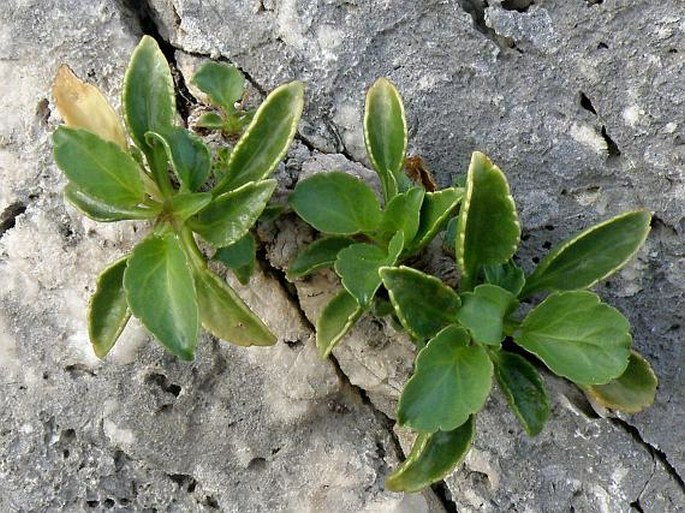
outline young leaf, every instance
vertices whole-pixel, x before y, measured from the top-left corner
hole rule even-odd
[[[343,289],[326,306],[321,313],[316,323],[316,344],[320,354],[324,358],[328,357],[331,351],[349,330],[359,317],[363,311],[353,296]]]
[[[214,112],[208,112],[201,115],[197,121],[194,126],[198,128],[202,128],[218,130],[223,128],[225,123],[224,119],[218,114]]]
[[[256,263],[256,242],[254,236],[249,232],[236,242],[230,245],[218,249],[212,259],[219,261],[232,270],[242,285],[246,285],[249,281],[254,271]]]
[[[355,243],[353,238],[342,236],[327,236],[319,239],[313,242],[300,251],[288,268],[288,277],[291,279],[300,278],[308,275],[319,269],[333,266],[339,252],[343,249]]]
[[[300,82],[292,82],[277,88],[269,94],[257,111],[252,121],[230,155],[226,177],[217,186],[214,191],[216,195],[235,189],[249,182],[263,180],[269,176],[284,156],[296,132],[304,103],[304,85]]]
[[[408,246],[407,253],[414,254],[427,245],[442,229],[452,213],[462,199],[464,193],[463,189],[453,188],[447,188],[439,191],[426,193],[421,207],[419,227],[413,241]]]
[[[146,327],[170,352],[184,360],[192,360],[199,330],[199,317],[197,296],[192,274],[187,262],[185,254],[176,236],[171,234],[164,236],[152,236],[136,246],[131,254],[124,274],[123,283],[130,310]]]
[[[381,284],[381,278],[379,274],[379,269],[385,266],[394,265],[402,249],[403,243],[403,237],[402,232],[398,232],[389,243],[387,252],[375,245],[363,243],[351,245],[339,252],[335,265],[335,271],[340,277],[343,285],[362,307],[367,307]]]
[[[59,126],[53,134],[54,157],[57,164],[71,182],[84,193],[115,207],[132,207],[144,200],[144,191],[137,163],[114,143],[106,141],[86,129],[75,129]]]
[[[173,169],[181,184],[181,192],[194,192],[200,189],[208,177],[211,165],[211,156],[208,148],[199,137],[182,127],[170,127],[162,132],[149,132],[145,134],[147,143],[153,147],[156,140],[162,144]]]
[[[233,66],[221,63],[213,62],[207,62],[201,66],[191,79],[191,83],[196,86],[207,95],[212,103],[223,108],[228,113],[235,111],[234,104],[240,100],[243,94],[245,81],[242,73]]]
[[[520,294],[526,282],[525,274],[522,268],[517,265],[511,260],[503,264],[483,267],[486,282],[500,287],[510,292],[516,297]]]
[[[130,314],[123,286],[123,278],[128,256],[117,261],[102,272],[98,278],[95,291],[90,300],[88,315],[88,327],[90,340],[97,357],[104,358],[113,347],[128,321]]]
[[[460,297],[439,279],[408,267],[382,267],[379,272],[383,283],[389,294],[390,299],[400,321],[411,336],[417,339],[428,339],[435,336],[438,332],[456,320],[456,314],[461,305]]]
[[[602,303],[597,295],[586,291],[571,291],[552,294],[529,313],[514,336],[516,343],[537,356],[554,372],[578,384],[604,384],[621,375],[627,367],[632,339],[629,323],[621,313],[608,305]]]
[[[503,319],[517,304],[516,298],[508,291],[498,286],[489,284],[484,284],[476,287],[473,292],[468,292],[461,295],[462,306],[456,314],[456,318],[462,326],[468,329],[475,341],[483,344],[499,346],[503,337]]]
[[[228,246],[242,238],[258,219],[264,209],[276,186],[276,180],[270,179],[258,182],[250,182],[235,190],[223,194],[217,197],[204,209],[188,221],[188,225],[210,243],[216,247]]]
[[[144,207],[140,206],[132,207],[125,207],[113,206],[97,198],[90,196],[77,188],[73,183],[68,183],[64,190],[64,195],[66,200],[88,217],[94,220],[102,222],[111,222],[115,221],[136,219],[140,220],[154,218],[161,212],[161,204],[154,207]]]
[[[528,280],[522,295],[527,296],[541,290],[570,290],[587,288],[604,279],[627,263],[635,254],[644,242],[649,232],[651,216],[649,212],[640,210],[622,214],[597,225],[593,226],[555,248],[542,260]]]
[[[451,431],[439,431],[430,434],[420,433],[417,438],[408,457],[385,481],[385,488],[391,491],[412,493],[417,492],[444,478],[461,463],[469,450],[475,434],[475,420],[472,414],[465,423]]]
[[[514,353],[503,351],[494,352],[495,375],[498,383],[507,400],[508,404],[519,420],[529,436],[534,436],[540,433],[549,415],[549,402],[543,380],[533,365],[524,358]]]
[[[397,418],[398,422],[420,432],[450,431],[465,423],[471,414],[475,413],[483,407],[491,388],[493,367],[485,349],[477,344],[471,344],[469,334],[462,328],[452,325],[439,332],[418,354],[413,375],[407,383],[403,391],[398,405]]]
[[[582,387],[589,398],[603,407],[628,413],[637,413],[652,404],[655,398],[658,381],[656,376],[648,362],[637,351],[631,351],[628,366],[621,376],[603,385],[593,385]]]
[[[419,219],[420,211],[423,200],[425,194],[425,190],[419,187],[413,187],[406,192],[397,195],[390,200],[386,206],[382,216],[377,235],[380,240],[389,241],[398,231],[402,231],[404,235],[404,240],[408,242],[413,240],[417,232],[419,225]]]
[[[317,174],[299,182],[289,197],[289,203],[298,215],[309,224],[321,232],[333,234],[346,235],[372,231],[379,225],[381,218],[381,211],[379,203],[372,189],[358,179],[342,172],[330,172]]]
[[[220,278],[211,271],[205,269],[195,273],[195,282],[197,287],[200,310],[200,317],[203,326],[216,337],[231,343],[242,346],[267,346],[272,345],[276,342],[276,338],[266,325],[257,317],[232,289]]]
[[[212,202],[212,197],[211,193],[178,193],[171,197],[168,203],[168,208],[173,215],[182,221],[186,220],[200,211]]]
[[[467,176],[466,191],[458,220],[456,244],[457,263],[462,273],[462,290],[470,290],[473,286],[480,265],[495,265],[502,264],[509,260],[515,252],[520,236],[520,227],[514,203],[505,177],[501,170],[480,152],[474,152],[471,161]]]
[[[366,99],[364,119],[364,137],[368,155],[373,166],[379,175],[386,203],[399,192],[406,191],[410,185],[409,179],[402,173],[407,143],[407,128],[403,104],[399,94],[391,82],[385,78],[380,78],[372,85],[367,94]]]

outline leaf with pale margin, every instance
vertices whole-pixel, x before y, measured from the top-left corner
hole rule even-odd
[[[378,228],[376,238],[387,243],[398,231],[402,231],[404,235],[404,240],[408,242],[413,240],[419,228],[420,217],[420,211],[423,200],[425,194],[425,190],[419,187],[413,187],[406,192],[398,194],[389,201],[383,212],[380,224]]]
[[[320,269],[333,266],[339,252],[343,249],[355,243],[354,239],[344,236],[330,236],[323,237],[313,242],[300,251],[288,268],[288,277],[292,279],[304,277]]]
[[[526,282],[525,273],[522,268],[517,265],[511,260],[503,264],[492,266],[485,266],[483,267],[486,282],[500,287],[511,292],[514,296],[518,296],[521,292]]]
[[[249,281],[254,271],[256,264],[256,253],[257,245],[254,236],[249,232],[233,244],[220,248],[219,247],[212,259],[219,261],[232,270],[242,285],[246,285]]]
[[[163,133],[149,132],[145,134],[147,143],[152,147],[157,140],[162,144],[174,171],[181,185],[180,192],[194,192],[200,189],[209,175],[211,164],[211,155],[207,146],[199,137],[182,127],[169,127]]]
[[[527,296],[541,290],[571,290],[587,288],[604,279],[627,263],[635,254],[644,242],[650,230],[651,214],[643,209],[622,214],[589,228],[555,248],[542,260],[528,280],[522,295]]]
[[[621,375],[627,367],[632,340],[629,323],[619,311],[603,303],[597,295],[587,291],[571,291],[552,294],[528,314],[514,336],[515,342],[542,360],[551,371],[578,384],[604,384]]]
[[[101,222],[111,222],[125,220],[142,220],[156,217],[161,211],[161,205],[157,204],[153,207],[143,206],[125,207],[113,206],[97,198],[91,196],[78,189],[73,183],[68,183],[64,190],[64,195],[66,200],[85,215],[93,220]]]
[[[345,335],[354,324],[363,311],[353,296],[343,289],[325,306],[316,323],[316,344],[320,354],[325,359],[337,344]]]
[[[418,354],[413,375],[405,386],[399,401],[397,415],[398,422],[420,432],[431,433],[439,430],[450,431],[465,423],[471,414],[478,412],[484,405],[492,386],[493,366],[485,349],[481,345],[471,343],[468,333],[463,328],[452,325],[439,332]]]
[[[426,193],[421,208],[419,226],[413,241],[407,244],[407,253],[414,254],[431,242],[443,228],[463,197],[464,190],[452,187],[438,191]]]
[[[503,337],[503,323],[505,316],[515,308],[518,303],[514,295],[502,288],[492,284],[484,284],[476,287],[473,291],[461,294],[462,306],[456,314],[456,318],[462,326],[468,329],[475,341],[483,344],[499,346]]]
[[[127,323],[131,315],[129,310],[123,285],[123,277],[128,257],[124,257],[111,265],[102,272],[98,278],[95,291],[92,296],[89,304],[88,319],[88,325],[89,337],[95,353],[98,358],[104,358],[109,352],[116,342]]]
[[[212,197],[211,193],[177,193],[168,200],[168,209],[174,216],[182,221],[184,221],[196,214],[212,202]]]
[[[191,83],[197,87],[208,96],[210,100],[213,104],[221,107],[228,113],[235,112],[234,104],[242,98],[245,82],[244,76],[238,69],[233,66],[222,63],[212,62],[207,62],[201,66],[191,79]]]
[[[428,339],[434,336],[442,329],[456,321],[456,314],[461,305],[460,297],[439,279],[409,267],[402,266],[398,267],[383,267],[379,271],[383,284],[388,291],[390,299],[400,322],[412,337],[419,339]]]
[[[451,431],[439,431],[430,434],[420,433],[416,439],[408,457],[385,481],[385,488],[390,491],[411,493],[419,491],[444,478],[451,472],[463,461],[469,450],[475,435],[475,417],[471,415],[465,423]]]
[[[136,246],[131,254],[124,274],[123,283],[130,310],[161,343],[173,354],[184,360],[192,360],[199,330],[199,316],[197,295],[192,274],[185,254],[176,235],[169,234],[164,236],[152,236]]]

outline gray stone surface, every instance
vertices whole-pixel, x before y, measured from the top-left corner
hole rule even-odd
[[[159,33],[175,47],[180,72],[188,74],[199,57],[224,58],[241,66],[259,92],[296,78],[307,81],[307,106],[298,142],[277,172],[283,194],[307,173],[336,168],[367,177],[360,120],[365,88],[380,75],[390,76],[405,98],[410,127],[410,151],[422,155],[443,185],[463,174],[472,150],[484,150],[507,172],[526,228],[522,264],[530,270],[545,248],[588,224],[630,208],[647,207],[655,213],[654,230],[638,260],[597,290],[632,320],[636,347],[650,360],[662,380],[655,405],[644,413],[621,419],[598,418],[575,389],[549,376],[553,408],[550,424],[538,438],[527,439],[496,393],[479,419],[476,443],[464,466],[446,479],[446,506],[461,511],[633,511],[666,512],[685,511],[684,473],[683,316],[685,289],[685,118],[685,6],[681,1],[557,0],[522,1],[392,0],[354,1],[331,0],[149,0]],[[51,160],[49,134],[60,120],[51,111],[49,85],[58,64],[66,61],[82,76],[88,76],[116,102],[126,61],[140,34],[137,15],[118,1],[42,2],[11,0],[0,5],[0,363],[0,511],[292,511],[441,511],[432,494],[403,496],[382,491],[382,479],[397,462],[399,449],[388,420],[411,365],[412,345],[385,323],[366,317],[334,354],[341,372],[313,354],[311,323],[336,285],[330,274],[297,283],[295,302],[274,277],[312,233],[292,219],[281,220],[259,233],[267,242],[266,270],[243,296],[264,314],[281,339],[275,348],[242,350],[204,338],[195,364],[173,361],[134,324],[106,362],[97,362],[88,345],[83,313],[98,270],[130,247],[145,229],[141,224],[94,224],[64,205],[59,194],[64,182]],[[444,272],[444,259],[430,263]],[[410,439],[398,432],[406,451]]]

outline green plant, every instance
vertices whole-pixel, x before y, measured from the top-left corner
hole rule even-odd
[[[55,161],[68,179],[64,197],[87,216],[97,221],[154,220],[152,232],[124,258],[113,263],[100,275],[89,308],[89,335],[97,357],[104,357],[114,345],[132,313],[166,348],[181,359],[192,360],[200,325],[219,338],[244,346],[274,344],[275,337],[226,282],[208,268],[208,260],[198,246],[195,234],[217,249],[216,257],[234,268],[242,281],[246,281],[254,264],[254,245],[249,231],[264,209],[277,183],[270,176],[293,139],[303,106],[303,85],[295,81],[273,90],[255,113],[245,113],[234,105],[243,96],[244,80],[238,69],[210,62],[198,71],[194,82],[222,109],[220,130],[233,137],[244,131],[233,148],[223,149],[222,157],[213,166],[210,150],[197,135],[177,123],[173,77],[164,57],[154,39],[144,36],[133,53],[125,76],[122,101],[126,125],[134,145],[130,146],[118,116],[96,87],[82,82],[64,65],[59,71],[52,90],[66,126],[60,126],[53,135]]]
[[[630,325],[623,315],[587,289],[627,264],[641,246],[649,232],[650,214],[642,210],[625,213],[592,227],[552,249],[529,276],[514,261],[522,229],[505,175],[483,153],[473,153],[464,190],[448,188],[449,201],[437,208],[428,200],[446,192],[429,193],[411,186],[401,172],[407,135],[399,95],[383,78],[371,87],[366,103],[365,136],[371,162],[380,176],[386,207],[382,211],[372,191],[353,178],[334,173],[313,176],[297,185],[290,202],[300,216],[319,230],[331,234],[313,243],[295,258],[290,273],[295,277],[332,263],[345,289],[325,307],[317,324],[319,349],[325,356],[369,304],[382,284],[387,293],[397,319],[416,344],[418,351],[413,374],[402,391],[397,410],[397,422],[418,433],[410,455],[386,480],[387,489],[414,492],[446,476],[466,456],[475,433],[475,415],[483,408],[495,380],[525,431],[532,436],[543,430],[550,408],[542,376],[527,356],[533,356],[554,373],[579,385],[592,400],[606,407],[629,412],[638,411],[652,402],[658,382],[647,361],[631,349]],[[460,285],[456,291],[439,279],[397,262],[425,246],[438,233],[461,199],[457,216],[450,221]],[[548,295],[533,307],[523,304],[543,294]]]

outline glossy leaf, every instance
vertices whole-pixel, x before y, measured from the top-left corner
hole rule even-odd
[[[306,276],[322,268],[333,266],[339,252],[343,249],[355,243],[353,238],[342,236],[327,236],[319,239],[313,242],[300,251],[288,268],[288,277],[292,279]]]
[[[242,285],[246,285],[249,281],[254,271],[256,264],[256,242],[254,237],[249,231],[246,235],[231,245],[219,248],[212,259],[219,261],[232,270]]]
[[[515,252],[521,232],[515,207],[506,179],[502,171],[480,152],[474,152],[468,172],[465,195],[458,220],[456,243],[457,263],[462,273],[462,290],[469,290],[473,287],[480,265],[501,265],[508,261]]]
[[[86,129],[76,129],[60,126],[53,132],[54,155],[55,161],[66,176],[80,191],[109,205],[119,207],[132,207],[144,200],[144,188],[140,177],[138,164],[116,144],[104,140]]]
[[[628,366],[622,375],[606,384],[582,387],[590,399],[603,407],[628,413],[636,413],[651,405],[654,400],[658,384],[658,380],[649,363],[637,351],[632,351],[629,360]]]
[[[461,305],[460,297],[439,279],[409,267],[401,266],[399,267],[384,267],[379,270],[383,284],[388,291],[389,296],[398,318],[403,326],[411,336],[417,339],[428,339],[434,336],[441,330],[456,320],[456,314]]]
[[[509,405],[521,423],[526,432],[530,436],[534,436],[540,433],[549,415],[549,403],[544,382],[535,367],[524,358],[514,353],[503,351],[498,351],[494,359],[495,369],[495,375],[500,388],[505,396]]]
[[[163,145],[169,161],[181,185],[181,192],[194,192],[200,189],[209,175],[211,164],[211,156],[208,148],[199,137],[182,127],[169,127],[163,133],[151,132],[146,133],[146,140],[151,147],[157,141]]]
[[[149,219],[157,216],[161,211],[161,204],[154,207],[141,206],[125,207],[113,206],[97,198],[93,197],[79,190],[72,182],[65,187],[64,192],[65,199],[85,215],[94,220],[102,222],[108,222],[137,219],[135,220]]]
[[[345,335],[361,315],[363,311],[353,296],[343,289],[324,308],[319,317],[316,323],[316,344],[320,354],[323,358],[327,357],[335,346]]]
[[[367,151],[370,161],[380,177],[384,197],[387,202],[399,192],[405,192],[409,187],[411,181],[402,173],[407,143],[407,129],[404,109],[400,95],[390,81],[385,78],[379,78],[367,92],[364,119],[364,137]]]
[[[622,214],[590,228],[563,243],[552,251],[542,260],[528,280],[523,295],[529,295],[540,290],[570,290],[587,288],[604,279],[627,263],[635,254],[644,242],[649,232],[651,216],[649,212],[640,210]]]
[[[319,173],[299,182],[289,197],[289,203],[298,215],[317,230],[324,233],[346,235],[372,231],[379,225],[381,218],[381,211],[379,203],[372,189],[357,178],[341,172]]]
[[[276,342],[276,338],[266,325],[255,315],[229,285],[211,271],[206,269],[195,273],[195,277],[200,309],[200,318],[203,326],[216,337],[231,343],[242,346],[267,346],[272,345]]]
[[[168,204],[169,211],[177,218],[184,221],[199,212],[212,202],[212,197],[211,193],[178,193],[171,197]]]
[[[202,211],[188,221],[189,226],[215,247],[221,247],[229,245],[241,239],[255,223],[261,214],[270,198],[276,186],[276,181],[271,179],[258,182],[250,182],[233,191],[225,193],[217,197]]]
[[[102,272],[98,278],[95,291],[90,300],[88,316],[88,328],[90,340],[97,358],[104,358],[109,352],[116,342],[128,321],[130,314],[123,285],[123,278],[128,256],[117,261]]]
[[[191,79],[191,83],[196,86],[207,95],[212,103],[223,108],[227,112],[233,112],[235,109],[234,104],[242,98],[245,80],[243,75],[237,68],[223,63],[211,62],[205,62],[198,70]]]
[[[413,187],[406,192],[398,194],[389,201],[383,212],[377,235],[380,240],[389,241],[398,231],[402,231],[405,241],[412,241],[418,232],[420,211],[423,200],[425,194],[425,190],[419,187]]]
[[[451,472],[463,461],[469,450],[475,435],[475,417],[471,415],[465,423],[451,431],[440,431],[430,434],[420,433],[415,441],[408,458],[385,480],[385,488],[391,491],[412,493],[417,492],[444,478]]]
[[[426,193],[421,208],[419,226],[413,242],[409,245],[408,252],[412,254],[426,246],[443,228],[463,197],[464,189],[452,188],[447,188],[439,191]]]
[[[439,430],[450,431],[465,423],[471,414],[478,412],[483,406],[491,389],[493,366],[484,348],[476,344],[471,344],[469,334],[462,328],[453,325],[444,329],[430,341],[418,354],[413,375],[407,383],[400,398],[397,414],[398,422],[420,432],[431,433]]]
[[[503,322],[506,315],[518,304],[515,297],[508,291],[495,285],[485,284],[476,287],[472,292],[468,292],[461,295],[462,307],[455,315],[461,325],[468,329],[475,341],[483,344],[499,346],[503,338]]]
[[[351,245],[339,252],[335,265],[335,271],[340,277],[343,285],[362,307],[368,307],[381,283],[379,269],[385,266],[394,265],[402,249],[403,243],[403,237],[402,232],[398,232],[389,243],[387,252],[375,245],[363,243]]]
[[[123,283],[130,310],[161,343],[173,354],[184,360],[192,360],[199,330],[199,317],[197,296],[192,274],[187,262],[185,254],[176,236],[170,234],[162,237],[153,236],[138,244],[131,254],[124,275]]]
[[[304,85],[300,82],[292,82],[277,88],[268,95],[255,114],[251,122],[231,153],[225,178],[217,185],[215,193],[220,194],[237,188],[249,182],[263,180],[269,176],[284,156],[296,132],[304,104]]]
[[[484,273],[486,282],[500,287],[510,292],[516,297],[520,294],[526,282],[525,274],[522,268],[517,265],[511,260],[503,264],[492,266],[484,266]]]
[[[601,302],[597,295],[586,291],[572,291],[552,294],[529,313],[514,336],[517,343],[540,358],[552,371],[578,384],[604,384],[621,375],[627,367],[632,339],[629,323],[619,311]]]

